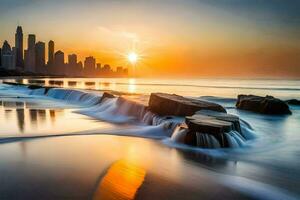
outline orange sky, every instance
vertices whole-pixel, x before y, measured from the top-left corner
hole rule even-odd
[[[264,3],[252,4],[250,0],[242,1],[235,0],[236,4],[225,3],[220,0],[211,1],[203,0],[199,1],[193,0],[184,1],[178,0],[154,1],[134,1],[130,0],[118,1],[104,1],[54,0],[50,1],[22,0],[14,0],[3,3],[0,15],[0,25],[4,31],[0,31],[0,40],[8,39],[13,46],[14,34],[17,23],[22,25],[26,40],[28,33],[35,33],[38,40],[47,42],[51,39],[55,41],[56,50],[62,49],[66,54],[77,53],[81,61],[86,56],[93,55],[101,63],[108,63],[114,66],[130,66],[125,57],[130,51],[135,51],[141,56],[137,65],[137,73],[142,76],[203,76],[266,77],[300,77],[300,40],[299,15],[294,13],[298,5],[289,3],[279,5]],[[290,10],[286,13],[281,13],[286,9]]]

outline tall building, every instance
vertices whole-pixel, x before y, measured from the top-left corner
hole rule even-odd
[[[75,54],[70,54],[72,55],[68,55],[68,62],[67,69],[65,71],[66,75],[71,76],[76,76],[79,71],[77,61],[77,55]]]
[[[77,55],[75,54],[70,54],[72,55],[68,55],[68,62],[69,66],[76,66],[77,64]]]
[[[34,49],[35,49],[36,37],[34,34],[29,34],[28,37],[28,45],[27,49],[31,49],[29,50]]]
[[[22,27],[20,26],[18,26],[15,34],[15,38],[16,58],[14,59],[16,59],[15,63],[16,61],[16,66],[19,67],[23,67],[24,63],[23,58],[23,34]]]
[[[13,69],[16,69],[17,64],[16,66],[17,62],[17,51],[16,47],[12,47],[12,51],[13,61],[12,67],[13,65]]]
[[[5,40],[3,44],[2,49],[1,59],[2,65],[1,67],[7,70],[10,70],[14,69],[14,62],[13,58],[14,60],[13,53],[11,47],[7,41]]]
[[[45,43],[43,42],[37,42],[35,46],[35,60],[36,68],[36,72],[40,73],[44,73],[45,71]]]
[[[96,65],[96,69],[99,70],[101,70],[101,63],[97,63]]]
[[[111,65],[105,64],[102,69],[103,72],[107,73],[111,73],[112,71],[112,70],[110,66]]]
[[[54,41],[50,40],[48,44],[48,65],[52,65],[54,60]]]
[[[54,74],[58,75],[62,75],[65,74],[65,69],[64,54],[63,52],[59,50],[60,51],[55,52],[54,57],[53,70],[54,68]]]
[[[94,57],[90,56],[88,58],[87,56],[84,62],[84,75],[89,76],[93,76],[95,74],[96,70],[96,61]]]
[[[35,56],[35,44],[36,40],[35,35],[31,34],[29,34],[28,37],[27,46],[27,50],[25,50],[25,71],[31,72],[35,72],[36,71]]]

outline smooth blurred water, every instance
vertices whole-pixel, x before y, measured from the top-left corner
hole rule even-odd
[[[152,92],[163,92],[179,94],[179,95],[196,97],[203,96],[234,97],[240,94],[273,95],[277,97],[285,99],[292,98],[300,98],[300,80],[271,80],[257,79],[259,80],[251,79],[155,79],[135,78],[137,79],[129,78],[45,78],[41,79],[5,79],[8,81],[17,81],[23,83],[37,83],[49,86],[56,86],[72,88],[121,91],[128,93],[149,94]]]
[[[2,137],[0,147],[0,176],[1,184],[0,197],[15,197],[19,194],[32,199],[56,197],[108,199],[107,193],[118,199],[201,199],[299,199],[300,165],[300,106],[290,106],[293,115],[287,116],[268,116],[235,109],[235,99],[237,94],[273,95],[283,99],[300,98],[300,82],[296,80],[219,80],[215,79],[195,80],[106,79],[56,79],[55,83],[50,83],[52,79],[44,79],[44,84],[85,89],[118,91],[144,102],[148,101],[150,92],[163,92],[174,93],[215,102],[224,106],[228,112],[239,116],[253,127],[256,138],[247,142],[244,147],[232,149],[215,149],[211,150],[191,147],[175,143],[167,135],[160,140],[142,139],[130,137],[110,136],[115,135],[137,136],[142,137],[161,136],[164,131],[163,127],[149,126],[128,123],[118,124],[107,121],[103,121],[74,112],[87,106],[49,97],[29,95],[26,89],[0,85],[0,133]],[[24,140],[22,136],[65,135],[58,138],[32,138]],[[19,136],[17,140],[6,140],[7,136]],[[37,80],[17,80],[26,83]],[[84,136],[88,134],[112,134],[102,135]]]

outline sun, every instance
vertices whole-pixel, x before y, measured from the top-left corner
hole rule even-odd
[[[128,61],[133,64],[135,64],[136,63],[138,59],[138,55],[134,52],[130,52],[127,57]]]

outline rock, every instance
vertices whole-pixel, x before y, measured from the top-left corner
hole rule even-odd
[[[37,85],[28,85],[28,89],[32,89],[32,90],[44,88],[43,86]]]
[[[294,99],[289,99],[291,100],[288,100],[285,102],[291,105],[300,105],[300,100]]]
[[[245,139],[241,131],[239,117],[231,114],[224,113],[208,110],[202,110],[197,112],[194,115],[185,117],[185,122],[187,126],[186,129],[186,133],[184,136],[184,143],[190,145],[197,146],[205,148],[209,148],[230,147],[230,143],[226,134],[230,133],[231,134],[237,134],[242,140],[246,140]]]
[[[26,85],[22,83],[18,83],[14,82],[3,81],[3,84],[11,85],[18,86],[26,86]]]
[[[226,111],[221,105],[205,101],[186,98],[178,95],[173,94],[159,93],[151,93],[150,99],[149,102],[149,108],[151,111],[160,115],[165,115],[186,116],[192,115],[196,112],[203,109],[217,111],[226,113]]]
[[[231,131],[233,129],[233,125],[232,123],[227,121],[219,120],[213,117],[202,115],[194,115],[190,117],[186,117],[186,123],[190,131],[191,130],[192,131],[205,133],[214,135],[223,134],[223,133]]]
[[[273,115],[277,115],[292,114],[290,110],[288,105],[283,101],[272,96],[268,96],[264,97],[252,95],[238,95],[236,106],[239,109],[247,110],[259,113]]]
[[[235,115],[224,113],[208,110],[202,110],[197,112],[196,113],[196,114],[200,114],[210,116],[216,118],[216,119],[231,122],[233,125],[235,130],[241,133],[241,129],[240,124],[239,117]]]
[[[99,102],[100,103],[106,98],[114,98],[116,97],[112,94],[108,92],[104,92]]]

